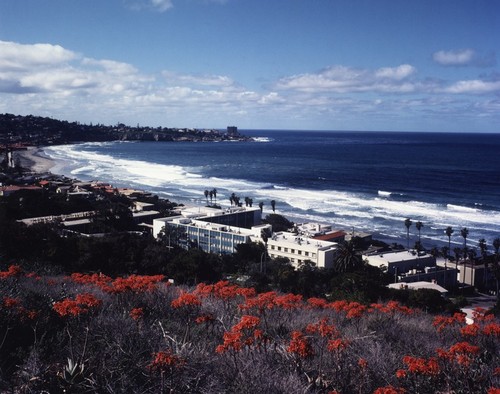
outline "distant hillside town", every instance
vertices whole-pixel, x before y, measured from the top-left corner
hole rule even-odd
[[[107,126],[102,124],[90,125],[74,122],[63,121],[50,118],[29,115],[25,116],[9,114],[0,114],[0,146],[10,146],[16,149],[26,145],[48,145],[84,142],[124,140],[122,141],[163,141],[167,142],[202,141],[248,140],[248,138],[240,134],[236,126],[230,126],[224,131],[213,129],[176,128],[166,127],[128,126],[122,123],[111,126]]]

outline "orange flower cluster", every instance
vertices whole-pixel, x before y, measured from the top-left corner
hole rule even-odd
[[[136,308],[134,308],[130,311],[129,315],[133,320],[137,321],[143,318],[144,314],[144,309],[140,307]]]
[[[239,351],[245,346],[257,345],[258,346],[262,345],[265,340],[263,331],[257,328],[260,323],[260,318],[255,316],[247,315],[241,316],[240,322],[233,326],[229,332],[225,332],[223,336],[224,343],[216,347],[216,352],[221,354],[229,350]]]
[[[368,311],[368,307],[358,302],[351,302],[344,300],[339,301],[335,301],[327,305],[327,308],[333,309],[337,312],[345,312],[348,319],[358,318],[362,316],[366,312]]]
[[[334,325],[330,325],[328,318],[323,318],[317,323],[313,324],[309,324],[306,328],[306,332],[310,334],[318,334],[322,337],[331,339],[340,337],[340,333]]]
[[[4,279],[12,277],[19,276],[22,272],[22,270],[20,266],[18,265],[10,265],[7,270],[8,271],[0,271],[0,279]]]
[[[384,313],[389,314],[394,314],[395,312],[399,312],[404,314],[407,315],[414,315],[417,311],[416,309],[412,309],[408,307],[404,306],[402,306],[399,302],[395,301],[389,301],[386,305],[378,303],[374,303],[370,305],[371,307],[370,312],[377,310]]]
[[[279,296],[275,291],[270,291],[272,292],[261,293],[254,297],[247,298],[245,303],[239,306],[241,310],[257,309],[261,314],[266,310],[270,310],[278,307],[286,310],[290,310],[299,309],[303,307],[303,299],[301,295],[288,294]]]
[[[362,358],[359,358],[358,362],[358,366],[362,369],[366,369],[368,367],[368,363],[366,359]]]
[[[397,387],[389,386],[385,386],[387,387],[381,387],[376,389],[373,393],[374,394],[403,394],[407,392],[405,389]]]
[[[85,275],[87,274],[73,273],[70,278],[76,283],[95,285],[104,291],[110,293],[117,293],[132,292],[139,293],[156,290],[157,284],[165,279],[164,275],[131,275],[125,278],[121,277],[114,279],[108,276],[100,274]]]
[[[171,302],[171,306],[176,309],[183,307],[196,307],[201,306],[201,301],[198,297],[197,295],[183,291],[182,291],[179,297]]]
[[[312,357],[314,354],[312,347],[307,338],[302,332],[298,331],[293,331],[291,335],[292,338],[289,345],[287,349],[288,352],[293,353],[297,355],[301,358],[305,358]]]
[[[466,314],[457,312],[453,316],[449,317],[443,316],[437,316],[434,318],[433,325],[438,330],[436,331],[441,332],[444,330],[449,327],[458,326],[464,325],[466,321],[465,318]]]
[[[153,361],[148,366],[151,370],[161,372],[171,371],[174,369],[183,367],[186,363],[184,359],[174,354],[169,350],[165,351],[161,351],[153,355],[154,357]]]
[[[307,302],[309,307],[312,308],[323,309],[327,306],[328,302],[324,299],[320,298],[312,297],[307,300]]]
[[[253,297],[257,294],[253,288],[246,288],[235,285],[231,285],[228,281],[220,281],[212,285],[209,285],[201,283],[197,287],[195,292],[202,297],[207,297],[212,296],[219,299],[226,301],[242,296],[247,298],[249,297]]]
[[[396,376],[400,378],[406,376],[406,372],[416,374],[431,376],[435,376],[440,373],[440,369],[438,361],[434,356],[428,359],[409,356],[408,355],[403,357],[403,361],[407,366],[407,371],[403,370],[397,370]]]
[[[472,345],[467,342],[460,342],[456,344],[451,346],[448,351],[441,349],[437,349],[438,356],[442,359],[452,361],[456,361],[460,365],[465,366],[469,366],[477,355],[479,354],[481,350],[479,346]]]
[[[196,318],[195,321],[197,324],[208,323],[213,322],[215,319],[213,315],[209,314],[204,314],[206,315],[201,315]]]
[[[329,340],[326,348],[330,351],[340,351],[344,350],[348,348],[350,344],[350,340],[345,339],[337,338],[339,339]]]
[[[16,315],[20,316],[23,319],[34,320],[38,316],[38,312],[34,310],[27,310],[22,304],[21,300],[17,298],[9,297],[4,297],[1,305],[7,309],[12,311]]]
[[[102,301],[91,294],[87,293],[76,295],[75,300],[68,299],[58,302],[54,303],[53,308],[61,317],[72,316],[78,316],[84,313],[87,313],[91,308],[95,308],[101,305]]]

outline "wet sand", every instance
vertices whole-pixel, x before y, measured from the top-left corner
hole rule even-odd
[[[30,168],[32,172],[39,173],[45,173],[49,172],[55,165],[54,161],[44,155],[42,149],[35,147],[30,147],[26,150],[14,151],[14,161],[19,160],[21,166],[25,168]]]

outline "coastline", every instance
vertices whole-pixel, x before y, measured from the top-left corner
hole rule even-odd
[[[20,150],[14,152],[14,160],[19,160],[20,165],[24,168],[29,168],[32,172],[37,173],[50,173],[52,168],[55,166],[55,162],[44,154],[42,148],[38,147],[28,147],[27,150]]]

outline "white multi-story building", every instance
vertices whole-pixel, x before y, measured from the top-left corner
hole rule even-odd
[[[179,229],[174,236],[170,235],[170,242],[187,248],[195,246],[209,253],[224,254],[236,253],[236,246],[243,243],[256,242],[263,242],[262,235],[263,231],[271,232],[271,225],[260,225],[260,208],[235,207],[220,209],[205,207],[198,207],[183,210],[180,215],[171,217],[157,219],[153,220],[153,235],[157,238],[163,229]],[[165,233],[171,234],[172,230]]]
[[[267,242],[267,247],[268,253],[271,258],[281,257],[288,258],[292,265],[296,268],[306,261],[312,261],[317,267],[324,268],[332,268],[337,246],[337,243],[333,242],[320,240],[299,236],[295,234],[287,232],[279,232],[272,235]]]

